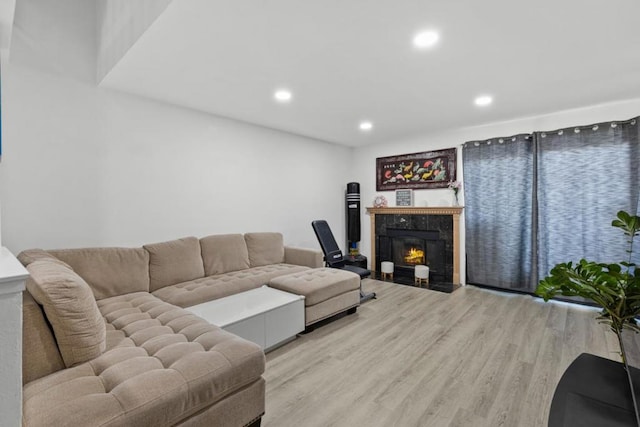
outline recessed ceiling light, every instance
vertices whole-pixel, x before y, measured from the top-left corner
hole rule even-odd
[[[428,48],[434,46],[438,42],[439,38],[439,34],[434,31],[425,31],[417,34],[413,39],[413,44],[418,48],[423,49]]]
[[[291,100],[292,98],[292,92],[286,89],[278,89],[274,94],[274,98],[279,102],[287,102]]]
[[[484,96],[478,96],[474,101],[475,105],[480,106],[486,106],[490,105],[493,101],[493,97],[486,95],[482,95]]]
[[[373,126],[372,122],[368,121],[361,121],[359,125],[359,129],[363,131],[370,131],[373,127]]]

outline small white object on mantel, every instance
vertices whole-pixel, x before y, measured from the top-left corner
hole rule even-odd
[[[11,252],[3,246],[0,250],[0,361],[0,414],[2,414],[2,425],[13,426],[18,426],[22,424],[22,293],[25,288],[25,281],[29,276],[28,272]]]

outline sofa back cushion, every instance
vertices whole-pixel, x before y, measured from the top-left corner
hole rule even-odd
[[[26,267],[31,276],[26,282],[27,290],[42,307],[53,329],[57,344],[65,366],[69,367],[93,359],[101,354],[106,349],[106,328],[89,285],[77,274],[72,270],[58,263],[47,260],[39,260],[31,263]]]
[[[17,257],[20,262],[26,267],[31,263],[38,260],[48,260],[53,262],[57,262],[71,269],[71,267],[48,252],[41,249],[29,249],[23,251],[19,253]]]
[[[235,271],[247,269],[250,267],[249,255],[243,234],[228,234],[226,235],[213,235],[202,238],[200,242],[205,275],[210,276]]]
[[[188,237],[175,240],[153,244],[144,245],[144,247],[149,253],[149,274],[150,278],[149,289],[152,292],[167,286],[204,277],[204,269],[199,240],[195,237]]]
[[[49,252],[66,263],[89,284],[96,300],[128,293],[149,291],[149,254],[142,248],[126,248],[107,247],[103,248],[92,248],[53,250]]]
[[[260,233],[248,233],[244,236],[248,251],[250,263],[250,267],[255,267],[280,263],[284,263],[284,246],[282,234],[271,232],[264,232]]]
[[[32,381],[50,374],[65,368],[65,366],[60,353],[52,330],[45,317],[41,306],[37,304],[29,292],[25,291],[23,294],[23,319],[22,328],[23,332],[22,347],[22,377],[23,385]]]

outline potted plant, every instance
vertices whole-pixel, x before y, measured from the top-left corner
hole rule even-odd
[[[639,333],[640,329],[635,318],[640,315],[640,270],[632,261],[634,237],[640,233],[640,217],[632,215],[624,211],[620,211],[611,225],[622,230],[627,237],[627,249],[628,257],[626,261],[611,264],[594,262],[583,259],[574,265],[570,262],[556,265],[551,271],[549,276],[540,281],[535,293],[547,301],[557,295],[570,296],[577,296],[589,299],[602,308],[600,315],[596,319],[601,323],[607,324],[617,336],[620,348],[620,356],[627,372],[637,423],[640,427],[640,418],[622,337],[622,332],[625,328]]]

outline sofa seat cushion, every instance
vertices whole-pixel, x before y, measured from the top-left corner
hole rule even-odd
[[[153,294],[162,300],[181,307],[187,307],[263,286],[269,282],[272,278],[287,274],[309,270],[308,267],[280,263],[246,269],[184,282],[157,290]]]
[[[186,311],[164,302],[147,293],[134,293],[100,300],[99,307],[114,338],[117,334],[121,339],[112,341],[111,348],[95,359],[72,368],[57,372],[26,384],[23,390],[23,424],[30,426],[167,426],[174,425],[231,394],[259,380],[265,365],[264,354],[259,346],[227,332]]]
[[[150,278],[149,289],[152,292],[163,287],[199,278],[204,277],[204,269],[199,240],[195,237],[187,237],[165,242],[149,244],[142,246],[149,252],[149,274]]]

